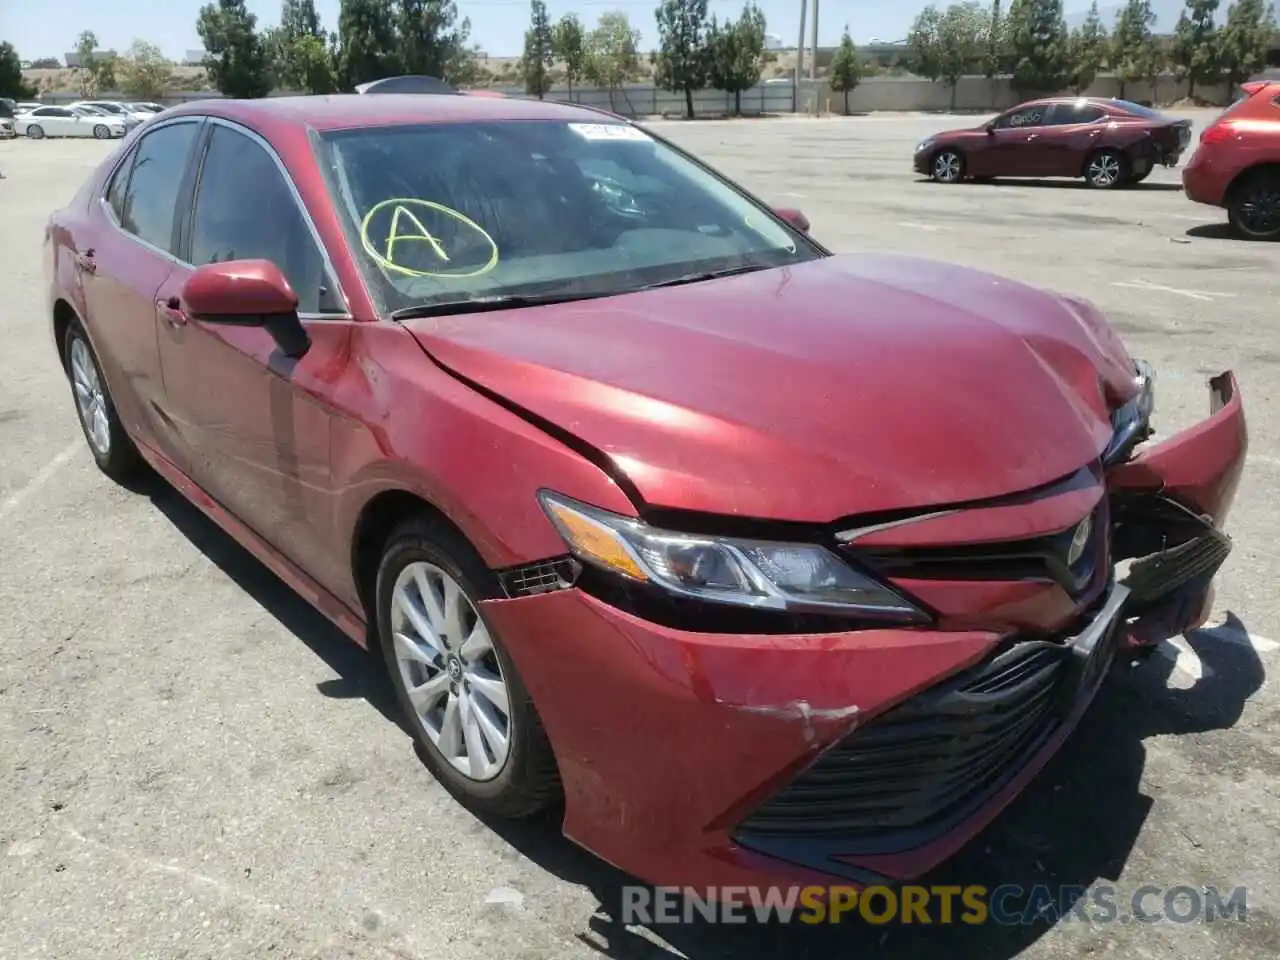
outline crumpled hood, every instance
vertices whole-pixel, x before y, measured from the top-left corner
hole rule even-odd
[[[649,505],[769,519],[826,522],[863,513],[960,503],[1023,491],[1065,476],[1098,457],[1111,435],[1108,410],[1133,391],[1129,357],[1110,327],[1088,305],[965,267],[899,256],[853,255],[689,285],[563,305],[409,321],[407,327],[442,366],[574,435],[608,457]]]

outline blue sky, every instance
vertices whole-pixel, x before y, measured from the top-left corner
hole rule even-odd
[[[38,4],[33,0],[0,0],[0,39],[14,44],[23,59],[62,55],[73,49],[75,36],[83,29],[92,29],[106,48],[124,49],[137,37],[157,44],[174,60],[200,45],[194,26],[201,0],[47,0]],[[821,0],[820,44],[835,44],[847,22],[856,41],[903,39],[914,16],[926,5],[926,0]],[[527,0],[459,0],[459,10],[473,21],[473,39],[494,56],[518,55],[530,8]],[[641,30],[646,50],[655,42],[654,0],[546,0],[553,19],[573,11],[590,25],[603,10],[627,11],[634,26]],[[787,46],[794,45],[798,34],[799,0],[757,0],[767,18],[770,32],[781,36]],[[248,0],[248,6],[264,26],[279,21],[280,0]],[[719,16],[733,16],[742,10],[742,0],[710,0],[711,11]],[[336,29],[338,0],[316,0],[327,29]],[[1087,9],[1089,0],[1068,0],[1064,5],[1069,15]],[[1166,25],[1162,16],[1159,27],[1172,28],[1172,20]],[[1175,11],[1181,0],[1173,0]]]

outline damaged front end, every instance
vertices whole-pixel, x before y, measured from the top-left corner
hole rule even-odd
[[[1210,416],[1189,430],[1111,466],[1108,471],[1112,524],[1112,562],[1128,569],[1121,582],[1129,589],[1127,645],[1137,652],[1150,651],[1158,642],[1204,625],[1213,603],[1213,579],[1231,551],[1231,540],[1221,531],[1234,499],[1247,452],[1247,428],[1235,378],[1228,372],[1210,380]]]

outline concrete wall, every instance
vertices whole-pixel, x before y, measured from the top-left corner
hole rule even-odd
[[[993,112],[1009,108],[1026,99],[1015,92],[1007,79],[961,78],[954,93],[947,85],[920,79],[876,77],[865,79],[849,96],[850,113],[950,111]],[[791,81],[763,84],[741,94],[741,110],[747,115],[844,111],[844,98],[822,81],[805,81],[796,89]],[[686,107],[683,95],[655,89],[651,84],[632,84],[612,93],[593,87],[576,87],[571,95],[566,87],[556,87],[548,96],[600,107],[629,116],[683,116]],[[1166,75],[1154,87],[1147,82],[1127,84],[1124,94],[1129,100],[1167,102],[1185,97],[1188,86]],[[733,113],[734,97],[721,91],[703,90],[694,94],[695,115],[702,117],[722,116]],[[1089,96],[1120,97],[1120,85],[1114,77],[1102,76],[1085,92]],[[164,99],[169,105],[220,96],[217,92],[180,92]],[[1198,96],[1226,105],[1231,99],[1224,85],[1196,90]],[[73,94],[52,94],[42,98],[49,103],[67,103],[81,98]],[[522,94],[518,88],[495,88],[504,92]],[[116,99],[105,92],[95,99]]]

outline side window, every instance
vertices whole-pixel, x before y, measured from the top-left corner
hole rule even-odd
[[[299,296],[299,313],[339,313],[332,282],[328,277],[322,253],[281,170],[269,153],[256,141],[223,125],[214,126],[202,168],[190,230],[190,261],[194,266],[240,259],[265,259],[276,263]]]
[[[162,127],[145,135],[136,148],[129,178],[120,202],[119,212],[121,227],[153,246],[171,253],[174,218],[179,193],[199,124],[191,122]]]
[[[1106,113],[1101,109],[1090,104],[1061,103],[1053,106],[1049,121],[1050,125],[1062,125],[1091,123],[1103,117]]]
[[[118,223],[123,223],[124,197],[125,193],[136,154],[136,149],[131,151],[127,158],[118,166],[109,184],[106,194],[106,199],[114,214]]]
[[[1045,123],[1046,106],[1041,105],[1035,106],[1013,111],[1001,118],[996,125],[1000,128],[1020,128],[1030,126],[1039,126]]]
[[[1100,108],[1093,106],[1085,106],[1079,110],[1075,123],[1092,123],[1102,119],[1106,116],[1105,111]]]

